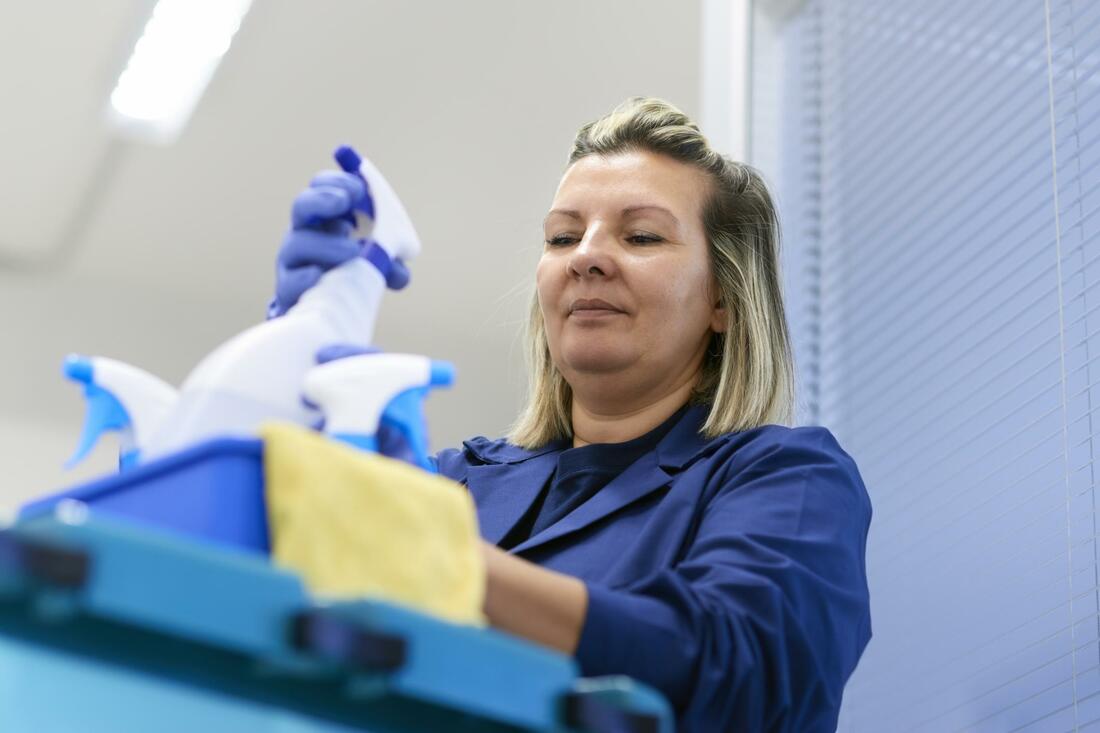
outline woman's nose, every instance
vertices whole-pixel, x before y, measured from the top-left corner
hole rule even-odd
[[[570,275],[581,278],[598,277],[610,277],[616,272],[616,267],[613,252],[613,242],[601,233],[597,232],[588,232],[572,251],[568,264]]]

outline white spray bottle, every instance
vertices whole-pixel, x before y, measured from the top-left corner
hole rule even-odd
[[[401,458],[430,472],[436,472],[429,458],[427,427],[422,403],[432,388],[451,386],[454,380],[454,368],[451,363],[413,354],[371,353],[340,359],[313,367],[306,375],[302,394],[322,410],[325,422],[324,432],[334,438],[368,451],[380,452],[378,435],[383,428],[387,429],[392,444],[385,447],[391,456]]]
[[[124,469],[134,466],[140,459],[140,447],[146,444],[176,403],[177,395],[175,388],[154,375],[131,365],[104,357],[71,354],[66,358],[63,369],[66,377],[83,385],[88,409],[80,444],[65,466],[71,468],[87,456],[102,434],[109,431],[119,431],[119,468]]]
[[[409,217],[393,189],[378,170],[348,147],[337,150],[337,160],[345,171],[358,173],[366,179],[378,216],[364,254],[325,273],[285,315],[250,328],[214,350],[187,376],[175,405],[147,446],[142,446],[142,460],[163,455],[205,439],[234,435],[254,435],[262,422],[276,418],[312,426],[320,415],[301,401],[303,377],[315,364],[315,354],[320,348],[337,343],[370,345],[379,307],[393,260],[411,261],[420,251],[420,242]]]

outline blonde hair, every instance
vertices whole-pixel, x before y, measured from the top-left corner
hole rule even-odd
[[[660,99],[634,97],[617,106],[611,113],[579,128],[568,160],[569,166],[588,155],[606,155],[640,150],[664,155],[703,171],[711,181],[711,193],[702,210],[712,269],[728,319],[725,333],[713,333],[691,402],[711,405],[701,432],[707,438],[769,424],[791,424],[794,406],[794,366],[779,276],[779,227],[776,208],[760,174],[751,166],[730,160],[713,151],[695,123],[674,106]],[[507,437],[513,444],[529,449],[572,436],[571,410],[572,390],[551,359],[543,318],[536,295],[532,300],[525,338],[529,371],[528,396],[526,405]]]

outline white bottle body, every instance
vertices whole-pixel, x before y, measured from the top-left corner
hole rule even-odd
[[[134,366],[109,358],[96,356],[87,358],[92,367],[94,383],[114,396],[124,407],[130,419],[130,435],[123,438],[123,451],[132,450],[136,447],[147,443],[163,423],[165,416],[173,410],[178,400],[177,391],[171,385],[152,374]]]
[[[311,426],[321,415],[301,402],[304,376],[315,364],[316,351],[333,344],[370,345],[386,282],[381,273],[367,260],[357,257],[325,273],[284,316],[256,325],[227,341],[204,358],[185,380],[175,407],[148,445],[142,448],[142,461],[215,437],[254,436],[261,423],[277,418]]]
[[[330,434],[376,435],[386,405],[396,396],[409,389],[431,386],[432,362],[428,357],[413,354],[374,353],[346,358],[313,367],[305,376],[303,392],[308,399],[319,407],[325,418],[325,433]]]

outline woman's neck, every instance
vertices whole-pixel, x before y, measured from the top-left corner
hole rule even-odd
[[[627,405],[609,403],[605,400],[585,399],[584,395],[574,391],[572,405],[573,448],[596,443],[622,443],[642,436],[661,425],[689,400],[697,380],[693,379],[683,383],[673,390],[657,397]]]

